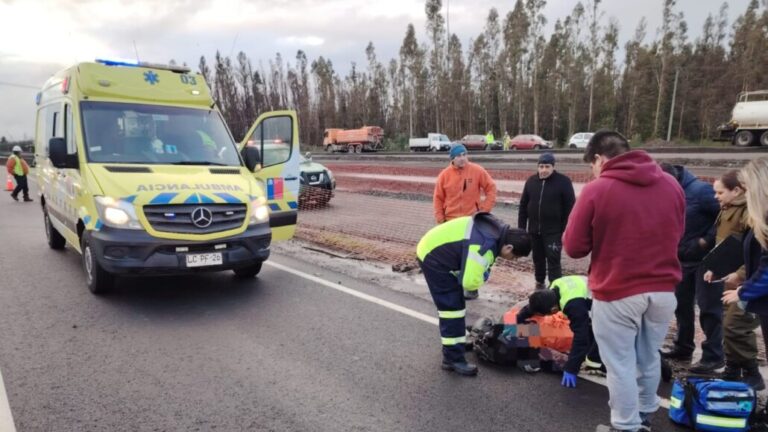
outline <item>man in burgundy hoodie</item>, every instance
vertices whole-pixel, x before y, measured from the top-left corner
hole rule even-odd
[[[627,141],[621,134],[611,131],[599,131],[589,140],[584,158],[591,166],[596,179],[584,187],[570,215],[563,239],[564,251],[573,258],[581,258],[591,254],[589,281],[593,296],[592,318],[594,335],[600,347],[602,360],[606,364],[611,413],[611,428],[601,426],[597,430],[650,430],[649,416],[658,409],[659,399],[657,392],[660,379],[660,349],[676,307],[675,286],[681,279],[681,269],[676,250],[684,230],[685,200],[682,188],[673,177],[663,172],[652,158],[644,151],[631,151]]]

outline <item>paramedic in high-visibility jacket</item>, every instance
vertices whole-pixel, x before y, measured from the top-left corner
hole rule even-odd
[[[563,369],[563,374],[561,385],[565,387],[575,388],[578,373],[582,364],[586,362],[587,367],[595,369],[603,369],[600,359],[598,347],[592,331],[592,324],[590,316],[592,301],[586,277],[577,275],[559,277],[551,283],[550,289],[537,290],[530,295],[528,304],[517,314],[517,323],[523,323],[535,315],[550,315],[562,311],[569,321],[571,330],[574,334],[572,346],[566,363]]]
[[[460,217],[434,227],[422,237],[417,247],[417,257],[438,312],[443,355],[442,369],[454,371],[462,375],[476,375],[477,366],[467,362],[465,358],[466,329],[465,324],[465,302],[464,291],[475,292],[487,281],[491,267],[499,256],[509,260],[528,255],[531,248],[529,234],[524,230],[511,228],[489,213],[478,213],[472,216]]]

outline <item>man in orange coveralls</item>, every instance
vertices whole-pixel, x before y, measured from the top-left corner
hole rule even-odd
[[[457,144],[452,147],[449,152],[451,163],[439,174],[434,191],[433,202],[435,219],[438,224],[463,216],[470,216],[478,212],[491,212],[496,202],[496,187],[495,183],[486,170],[478,164],[469,162],[465,145]],[[486,199],[481,200],[481,190]]]

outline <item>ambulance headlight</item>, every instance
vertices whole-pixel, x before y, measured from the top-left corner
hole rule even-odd
[[[255,224],[262,223],[268,220],[269,216],[269,209],[264,198],[258,198],[252,202],[252,212],[250,222],[250,224]]]
[[[134,206],[129,202],[108,197],[98,195],[95,199],[97,209],[104,224],[113,228],[130,229],[142,229],[135,212]]]
[[[118,208],[106,207],[104,220],[114,225],[122,226],[127,224],[130,220],[129,215],[122,209]]]

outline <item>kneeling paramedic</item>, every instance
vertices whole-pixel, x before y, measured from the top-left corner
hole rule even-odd
[[[559,278],[553,281],[549,289],[536,291],[530,295],[528,304],[518,313],[517,322],[524,323],[534,315],[550,315],[562,311],[569,320],[574,337],[568,360],[565,365],[561,385],[565,387],[575,388],[578,373],[582,363],[586,362],[588,368],[602,369],[599,354],[598,347],[593,334],[590,313],[592,301],[588,287],[586,277],[573,275]]]
[[[446,370],[452,370],[462,375],[476,375],[477,367],[473,364],[466,362],[465,355],[466,330],[465,325],[465,292],[475,294],[480,286],[488,279],[490,270],[497,257],[512,259],[530,254],[530,236],[523,230],[511,228],[489,213],[478,213],[472,216],[460,217],[434,227],[422,237],[417,247],[417,257],[438,312],[443,355],[442,368]],[[467,299],[476,298],[476,295],[468,295]]]

